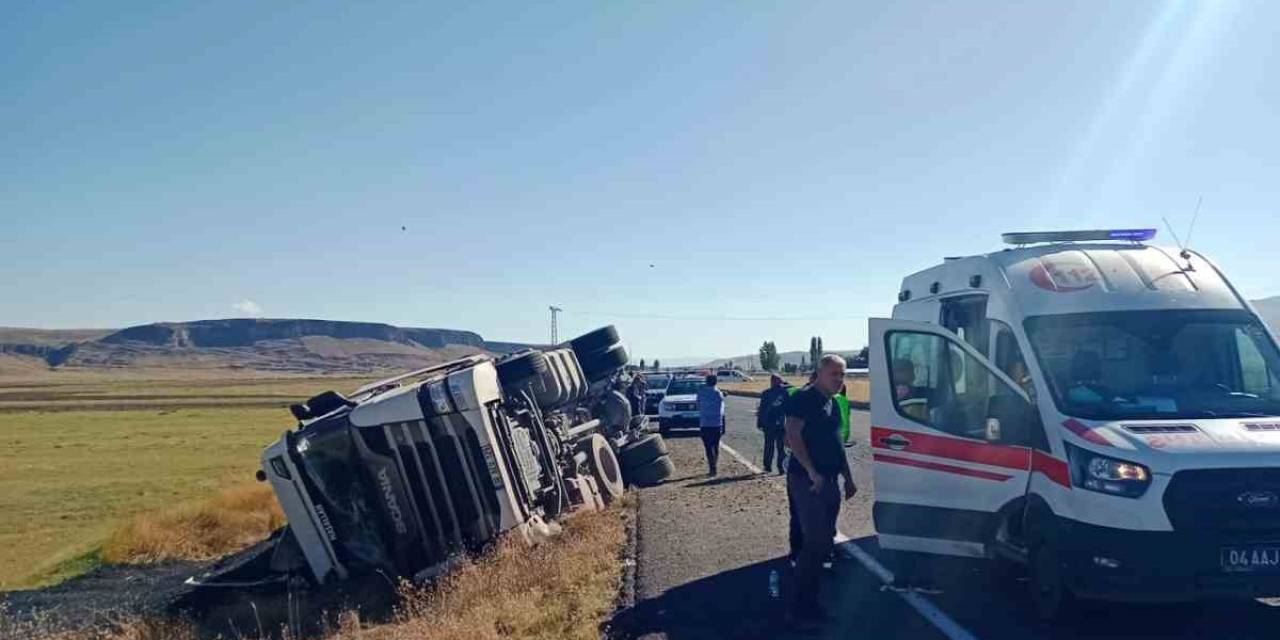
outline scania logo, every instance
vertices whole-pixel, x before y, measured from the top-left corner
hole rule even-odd
[[[404,517],[395,495],[389,476],[389,472],[387,467],[382,467],[377,474],[377,478],[386,504],[395,529],[398,533],[403,535],[408,533],[408,529],[404,521]]]
[[[1280,495],[1272,491],[1262,490],[1246,491],[1238,495],[1236,499],[1241,504],[1247,507],[1256,508],[1271,508],[1280,504]]]

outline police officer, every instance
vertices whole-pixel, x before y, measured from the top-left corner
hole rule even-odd
[[[785,451],[783,440],[783,429],[784,415],[782,411],[782,405],[788,397],[791,388],[780,375],[773,373],[770,377],[770,387],[762,393],[757,411],[757,426],[764,434],[764,462],[763,467],[766,473],[771,472],[776,452],[777,473],[780,475],[785,473],[784,461]]]

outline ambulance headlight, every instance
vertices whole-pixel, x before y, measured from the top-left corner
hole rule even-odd
[[[1148,468],[1140,464],[1115,459],[1097,454],[1071,445],[1067,445],[1072,464],[1072,481],[1075,486],[1085,489],[1125,497],[1136,498],[1144,495],[1151,483],[1151,475]]]

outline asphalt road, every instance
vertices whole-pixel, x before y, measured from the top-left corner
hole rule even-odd
[[[778,569],[785,591],[786,506],[781,477],[754,474],[730,457],[722,456],[721,477],[709,481],[704,475],[702,447],[694,432],[687,438],[672,436],[670,444],[679,467],[676,480],[641,493],[637,618],[648,620],[633,637],[672,638],[719,637],[785,637],[780,624],[780,601],[769,596],[769,573]],[[823,637],[929,638],[1036,638],[1100,639],[1105,638],[1275,638],[1280,636],[1280,602],[1234,601],[1159,606],[1097,603],[1086,606],[1072,619],[1049,626],[1032,616],[1023,579],[994,576],[982,562],[946,559],[917,559],[917,570],[932,578],[930,593],[908,596],[929,601],[924,609],[940,611],[942,622],[931,622],[895,592],[883,590],[881,582],[863,563],[851,560],[837,563],[825,586],[827,605],[840,616]],[[855,446],[847,450],[860,495],[843,505],[839,530],[879,563],[892,569],[900,559],[877,551],[871,514],[874,492],[868,440],[870,424],[867,412],[854,412],[852,427]],[[763,435],[754,426],[755,399],[730,397],[727,406],[727,427],[723,442],[758,468],[763,466]]]

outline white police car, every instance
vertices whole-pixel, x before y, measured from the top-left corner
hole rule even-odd
[[[666,433],[673,429],[682,428],[699,428],[699,414],[697,400],[697,392],[705,383],[705,379],[701,377],[682,377],[673,379],[667,387],[665,396],[659,404],[659,428],[661,433]]]

